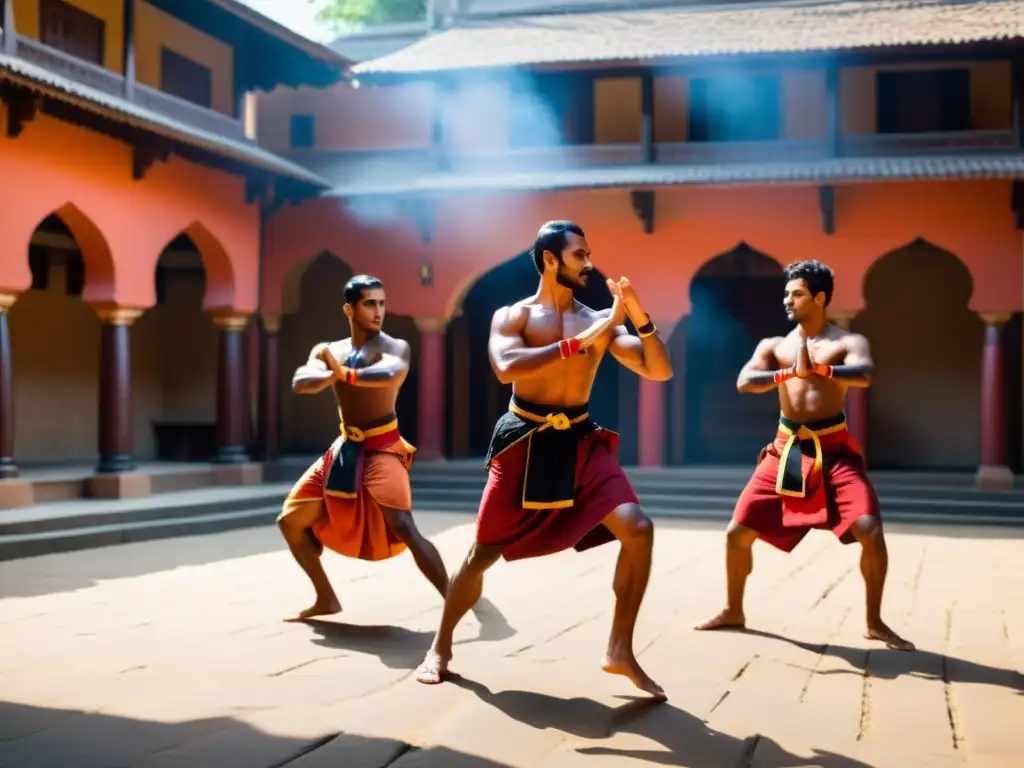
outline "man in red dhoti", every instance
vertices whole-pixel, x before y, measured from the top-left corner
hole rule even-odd
[[[763,339],[739,376],[737,386],[740,392],[763,393],[778,388],[782,415],[775,440],[761,451],[756,470],[739,498],[726,536],[727,606],[721,613],[695,627],[700,630],[744,627],[743,597],[746,580],[753,568],[752,545],[759,538],[785,552],[792,551],[812,527],[830,529],[844,545],[855,540],[862,544],[861,569],[866,588],[866,638],[880,640],[896,650],[914,650],[914,645],[897,635],[881,619],[881,605],[888,560],[878,501],[867,475],[860,449],[847,431],[844,410],[847,388],[870,386],[873,370],[868,340],[828,322],[825,313],[833,292],[833,273],[818,261],[802,261],[786,266],[785,308],[789,319],[799,324],[787,337]]]
[[[650,572],[654,528],[641,509],[636,495],[615,456],[618,435],[597,426],[589,417],[587,405],[598,366],[606,351],[637,374],[663,382],[673,375],[668,353],[627,279],[607,282],[614,298],[611,310],[595,311],[573,299],[573,288],[584,286],[592,269],[589,246],[581,229],[568,221],[547,222],[537,235],[532,254],[541,279],[536,294],[495,312],[488,348],[493,369],[501,382],[514,384],[510,409],[496,424],[487,458],[490,476],[478,511],[476,541],[452,580],[438,632],[415,677],[424,684],[440,683],[452,656],[452,634],[457,623],[481,596],[484,572],[502,557],[509,561],[540,556],[572,548],[581,551],[618,539],[621,549],[613,583],[616,602],[610,638],[601,667],[607,672],[627,676],[637,687],[661,699],[665,692],[641,669],[633,650],[633,631]],[[637,329],[637,337],[628,333],[623,323],[627,312]]]
[[[373,561],[390,558],[410,549],[419,568],[444,597],[447,590],[447,572],[437,550],[418,530],[411,515],[412,505],[408,472],[416,449],[401,437],[395,412],[396,398],[409,370],[410,350],[408,343],[385,334],[381,329],[385,313],[385,293],[380,279],[360,274],[346,283],[344,311],[350,322],[351,338],[318,345],[312,350],[308,361],[295,372],[292,389],[298,394],[313,394],[331,386],[337,401],[342,433],[321,458],[314,462],[294,486],[287,498],[277,523],[296,561],[309,577],[315,589],[315,603],[290,620],[299,620],[341,611],[341,605],[319,560],[324,546],[344,556]]]

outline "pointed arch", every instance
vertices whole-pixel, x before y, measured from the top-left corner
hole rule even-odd
[[[194,221],[183,229],[181,233],[188,236],[201,256],[206,276],[206,289],[203,307],[208,311],[220,309],[228,310],[233,307],[235,295],[235,275],[231,260],[220,240],[201,221]]]
[[[71,234],[77,246],[84,264],[85,280],[81,298],[88,303],[97,304],[113,302],[116,288],[115,266],[112,250],[106,237],[94,220],[75,203],[69,201],[57,207],[36,222],[29,234],[29,243],[36,232],[43,223],[52,216],[60,220]],[[27,257],[29,251],[27,243],[25,253]]]
[[[334,262],[330,265],[323,268],[339,274],[347,272],[346,281],[354,272],[346,261],[331,251],[325,249],[303,260],[296,262],[286,275],[282,287],[281,310],[283,314],[295,314],[301,310],[306,278],[311,274],[316,274],[320,269],[313,266],[319,262]]]

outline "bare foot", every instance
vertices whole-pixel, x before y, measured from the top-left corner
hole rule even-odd
[[[914,644],[902,638],[896,633],[883,623],[879,622],[876,626],[869,626],[865,633],[865,638],[885,642],[886,646],[891,649],[903,651],[913,651],[917,649]]]
[[[734,612],[727,608],[713,617],[695,625],[694,629],[700,631],[707,631],[719,629],[740,629],[745,627],[745,617],[742,612]]]
[[[663,688],[647,675],[640,666],[634,655],[630,652],[617,657],[607,653],[601,663],[602,670],[610,674],[616,674],[625,676],[631,680],[637,688],[649,694],[656,699],[668,700]]]
[[[285,622],[299,622],[317,616],[330,615],[339,613],[343,610],[340,602],[336,596],[332,595],[329,599],[322,599],[318,598],[314,604],[310,607],[301,611],[296,615],[292,617],[284,619]]]
[[[430,650],[427,654],[424,660],[417,669],[415,675],[416,680],[421,683],[430,685],[439,684],[442,680],[447,670],[450,657],[444,659],[437,651]]]

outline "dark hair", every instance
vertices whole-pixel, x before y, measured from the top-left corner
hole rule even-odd
[[[543,255],[545,251],[551,251],[561,263],[562,253],[567,245],[569,233],[575,234],[581,237],[585,237],[583,230],[580,226],[572,222],[564,220],[548,221],[542,225],[537,234],[531,253],[537,271],[542,274],[544,267]]]
[[[354,305],[363,298],[363,291],[383,288],[383,284],[380,279],[369,275],[362,274],[356,275],[349,279],[344,288],[344,297],[345,303]]]
[[[791,263],[785,267],[784,274],[787,281],[802,279],[806,281],[810,293],[812,298],[821,292],[825,293],[825,306],[829,305],[833,293],[834,283],[832,270],[824,264],[816,260],[804,260]]]

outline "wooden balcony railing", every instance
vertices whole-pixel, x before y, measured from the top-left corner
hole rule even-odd
[[[290,153],[291,159],[330,179],[340,182],[374,182],[416,177],[426,173],[443,171],[456,174],[507,173],[643,165],[643,146],[638,143],[620,143],[505,149],[487,152],[441,151],[435,148],[331,152],[307,150]],[[654,148],[655,164],[688,165],[745,164],[814,161],[835,157],[825,139],[737,142],[689,142],[657,143]],[[1012,151],[1015,147],[1013,130],[915,134],[843,136],[839,143],[839,157],[902,157],[945,153],[974,155],[997,151]]]
[[[242,120],[202,107],[159,90],[136,82],[129,89],[125,78],[119,73],[78,58],[28,37],[18,36],[17,40],[16,55],[24,60],[64,78],[126,101],[189,126],[231,139],[247,141],[244,124]]]

